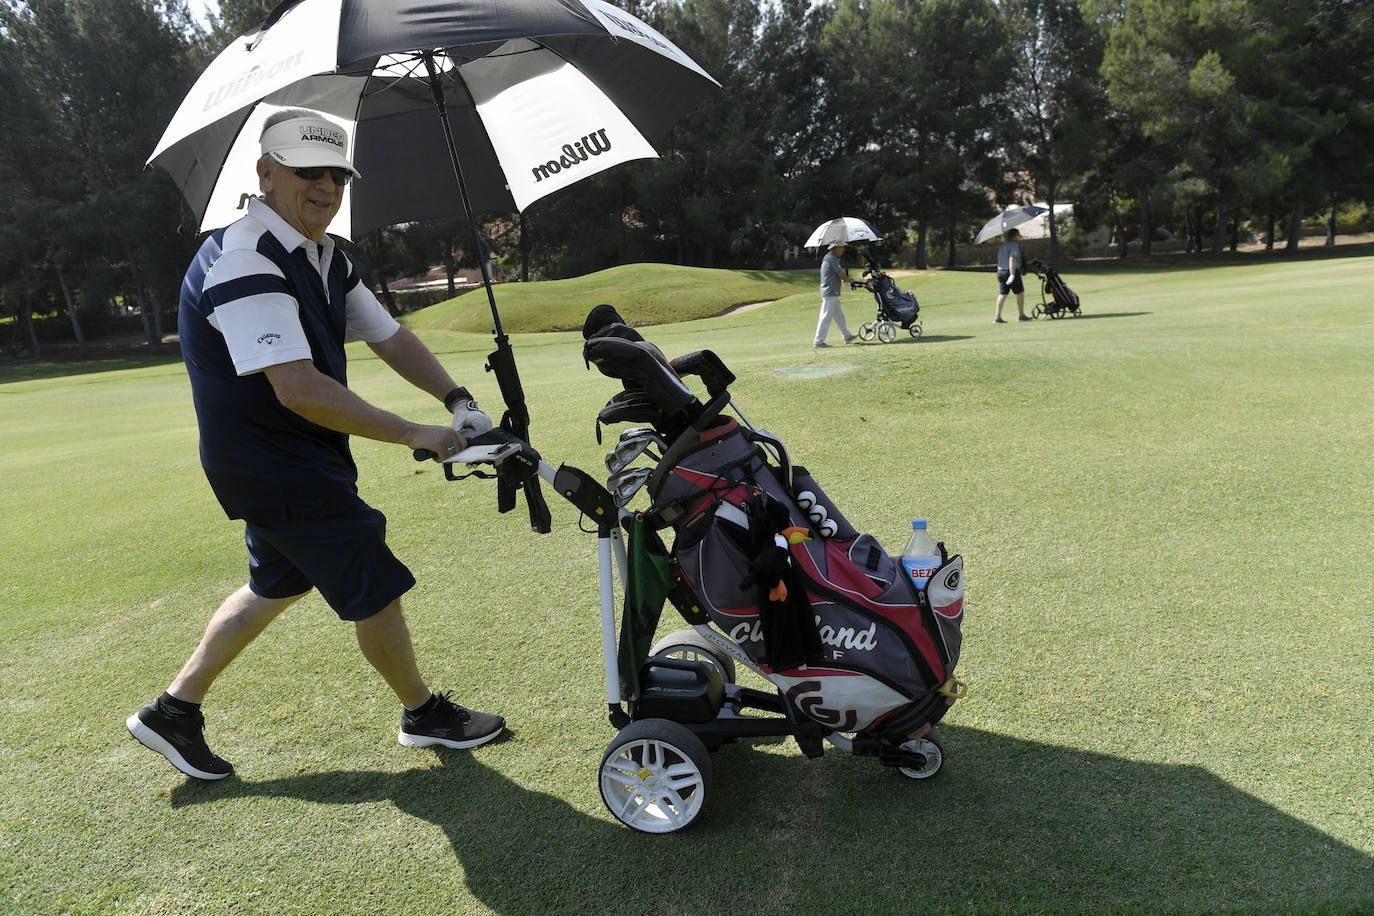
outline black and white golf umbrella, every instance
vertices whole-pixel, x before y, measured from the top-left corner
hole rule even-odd
[[[866,221],[853,217],[839,217],[823,223],[815,229],[803,246],[807,248],[825,247],[837,244],[846,244],[863,241],[878,241],[883,237]]]
[[[483,211],[511,212],[619,163],[653,156],[675,122],[693,103],[720,85],[655,29],[603,0],[283,0],[258,29],[233,41],[204,72],[183,101],[148,162],[169,172],[205,230],[235,221],[247,196],[258,192],[255,170],[261,125],[272,112],[296,106],[316,110],[350,131],[350,159],[363,177],[349,185],[331,230],[350,238],[380,226],[446,215],[466,215],[494,324],[496,351],[487,358],[507,406],[500,426],[528,443],[529,416],[509,340],[502,327],[474,215]],[[533,530],[549,531],[549,514],[536,478],[523,480]],[[504,512],[515,505],[512,482],[498,480],[498,508]]]
[[[1024,224],[1047,212],[1047,208],[1033,205],[1010,207],[986,223],[979,232],[975,240],[975,244],[980,244],[990,238],[1003,234],[1011,229]]]
[[[352,161],[364,178],[350,186],[330,231],[352,238],[377,226],[459,213],[454,157],[458,158],[474,210],[511,212],[589,176],[629,160],[654,157],[676,120],[717,83],[676,46],[638,18],[600,0],[288,0],[277,6],[262,27],[231,42],[201,76],[177,110],[148,162],[170,173],[205,230],[225,225],[242,215],[243,196],[257,192],[254,168],[261,124],[272,112],[291,107],[313,108],[349,130]],[[455,147],[450,151],[436,108],[445,109]]]

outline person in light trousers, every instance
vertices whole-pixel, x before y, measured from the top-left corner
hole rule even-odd
[[[845,343],[851,342],[857,337],[848,330],[840,302],[842,283],[852,282],[841,261],[846,247],[843,243],[832,245],[823,259],[820,271],[821,304],[819,320],[813,345],[817,348],[827,348],[831,346],[825,341],[831,322],[835,322],[839,328]]]

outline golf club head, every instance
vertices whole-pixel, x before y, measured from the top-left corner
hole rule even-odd
[[[660,459],[667,446],[662,437],[649,427],[634,427],[622,433],[615,447],[605,458],[608,471],[611,475],[617,474],[652,446],[657,446],[658,453],[649,452],[650,457],[656,461]]]
[[[652,469],[644,467],[626,469],[612,475],[607,482],[607,489],[613,494],[617,507],[624,507],[647,482],[652,473]]]

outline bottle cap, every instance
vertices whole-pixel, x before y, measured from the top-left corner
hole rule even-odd
[[[913,530],[923,530],[927,528],[927,523],[925,519],[912,520]]]

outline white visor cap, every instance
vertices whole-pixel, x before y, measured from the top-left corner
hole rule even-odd
[[[339,167],[347,169],[357,178],[363,177],[348,159],[348,134],[344,129],[321,117],[298,117],[275,124],[263,133],[261,139],[261,153],[288,167]]]

